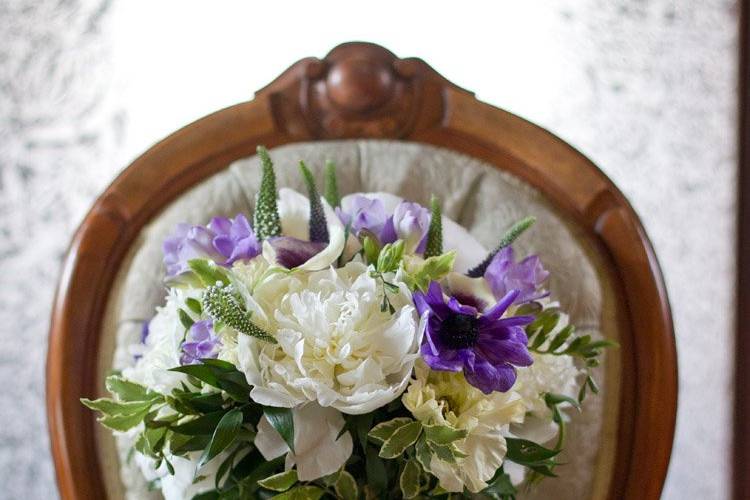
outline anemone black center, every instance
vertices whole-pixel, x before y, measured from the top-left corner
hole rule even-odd
[[[443,321],[440,330],[440,338],[450,349],[459,349],[468,348],[474,346],[477,340],[479,332],[478,324],[478,320],[475,316],[460,314],[452,314]]]

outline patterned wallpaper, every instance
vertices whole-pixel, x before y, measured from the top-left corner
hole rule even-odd
[[[0,340],[0,380],[5,381],[0,396],[0,498],[56,498],[43,404],[48,317],[62,258],[73,232],[96,195],[138,153],[175,128],[213,110],[247,98],[298,57],[320,54],[344,40],[365,39],[383,43],[401,56],[419,55],[458,84],[476,91],[482,99],[522,115],[554,131],[590,156],[624,191],[644,220],[663,266],[675,317],[681,368],[678,432],[664,499],[727,498],[731,400],[735,148],[736,6],[734,1],[679,2],[666,0],[554,1],[533,5],[529,2],[505,2],[494,8],[483,2],[463,2],[461,12],[422,9],[405,3],[381,2],[365,14],[344,1],[307,5],[278,2],[253,8],[249,2],[201,3],[191,1],[51,0],[0,0]]]

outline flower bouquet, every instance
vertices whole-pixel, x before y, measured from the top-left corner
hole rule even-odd
[[[242,213],[231,219],[216,216],[205,226],[179,225],[163,245],[167,291],[166,302],[143,328],[141,343],[131,346],[134,363],[105,381],[112,398],[81,401],[101,414],[99,422],[133,445],[128,459],[136,462],[146,480],[167,499],[277,499],[457,497],[513,499],[519,490],[564,470],[558,459],[564,444],[568,413],[598,389],[589,372],[608,343],[577,332],[544,287],[548,274],[537,255],[517,260],[511,244],[535,222],[531,217],[512,224],[489,254],[461,226],[441,215],[441,203],[433,197],[428,208],[386,193],[354,194],[339,198],[334,165],[326,164],[324,196],[320,196],[310,169],[299,163],[309,196],[276,187],[273,165],[265,148],[258,148],[263,172],[252,223]]]

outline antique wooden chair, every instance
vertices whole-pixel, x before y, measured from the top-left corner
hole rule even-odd
[[[419,59],[400,59],[378,45],[351,43],[334,48],[324,59],[308,58],[297,62],[251,100],[214,113],[172,134],[132,163],[97,200],[75,236],[65,263],[52,316],[47,371],[47,404],[53,454],[61,496],[66,499],[96,499],[122,496],[117,460],[110,437],[98,430],[92,413],[79,403],[79,398],[101,394],[102,374],[111,367],[118,329],[127,327],[129,302],[139,300],[149,308],[159,301],[158,269],[143,268],[144,262],[158,262],[158,238],[177,215],[205,221],[207,215],[178,202],[185,197],[210,196],[201,186],[243,178],[242,173],[255,169],[255,159],[247,159],[231,172],[225,169],[235,161],[251,157],[260,143],[274,149],[279,158],[345,156],[341,168],[344,185],[377,189],[377,166],[392,161],[407,170],[397,184],[424,197],[423,175],[432,175],[448,198],[448,212],[481,238],[503,226],[493,208],[508,204],[507,196],[523,197],[519,204],[547,214],[540,217],[541,227],[566,240],[558,245],[572,247],[564,265],[577,264],[592,284],[580,315],[620,342],[620,348],[609,353],[600,372],[603,388],[590,430],[574,430],[570,446],[586,448],[587,461],[571,461],[570,467],[582,469],[572,476],[587,482],[568,498],[655,499],[660,495],[669,460],[676,413],[677,384],[675,347],[668,301],[654,252],[633,209],[612,182],[581,153],[546,131],[514,115],[481,102],[469,92],[452,84]],[[137,293],[127,276],[140,266],[140,273],[152,273],[150,298],[123,297],[123,287]],[[238,189],[230,197],[245,200],[227,204],[213,196],[215,209],[223,211],[249,208],[251,195]],[[535,248],[555,266],[554,240]],[[557,498],[564,498],[567,483],[549,483]],[[575,295],[577,269],[567,271]],[[347,180],[347,161],[359,172]],[[547,496],[543,486],[537,497]],[[439,167],[424,167],[438,161]]]

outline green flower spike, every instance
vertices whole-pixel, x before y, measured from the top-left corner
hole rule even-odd
[[[299,166],[307,187],[310,205],[309,238],[311,242],[323,242],[328,243],[329,237],[324,209],[312,173],[302,160]]]
[[[325,188],[324,197],[331,207],[340,207],[340,197],[338,187],[336,170],[336,166],[331,160],[327,160],[325,166]]]
[[[441,207],[438,198],[433,195],[431,198],[431,220],[428,230],[426,246],[424,257],[427,258],[438,256],[442,254],[443,250],[442,219]]]
[[[207,288],[202,301],[203,308],[209,316],[215,320],[233,328],[243,334],[249,335],[270,343],[277,343],[275,338],[253,323],[250,318],[250,315],[231,291],[231,287],[225,287],[221,285],[214,285]]]
[[[253,222],[254,228],[257,238],[261,241],[268,238],[281,235],[281,224],[278,211],[277,200],[276,180],[272,162],[266,148],[262,146],[258,146],[257,151],[261,161],[262,167],[262,176],[260,188],[257,196]]]
[[[497,253],[504,248],[512,244],[518,237],[535,223],[536,219],[534,216],[529,216],[517,222],[505,233],[496,249],[489,253],[487,257],[478,265],[472,269],[468,271],[467,275],[473,278],[477,278],[483,276],[492,260]]]

